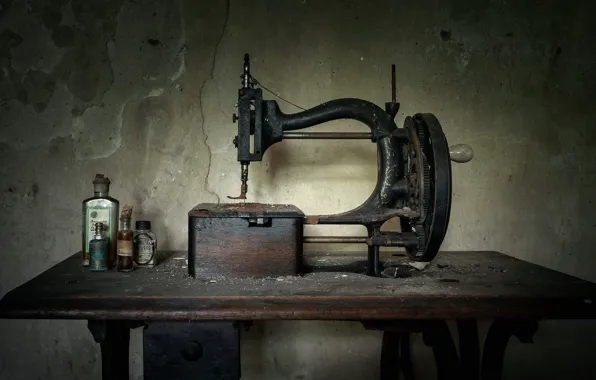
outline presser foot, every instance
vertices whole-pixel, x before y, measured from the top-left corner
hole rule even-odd
[[[235,199],[245,200],[247,199],[246,195],[248,190],[248,184],[247,186],[248,178],[248,162],[242,162],[241,167],[241,190],[240,195],[235,197],[231,196],[226,196],[230,199],[232,199],[237,200]]]

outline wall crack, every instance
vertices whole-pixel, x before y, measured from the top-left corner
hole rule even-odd
[[[112,57],[110,53],[110,45],[114,43],[114,36],[111,36],[113,37],[107,39],[105,44],[106,52],[106,56],[108,57],[109,61],[109,66],[111,74],[111,77],[109,82],[105,89],[102,92],[99,99],[101,106],[104,102],[104,98],[106,94],[114,84],[115,82],[115,72],[112,63]]]
[[[199,90],[199,106],[201,118],[201,130],[204,137],[203,142],[207,149],[208,154],[207,171],[204,182],[205,191],[216,197],[218,203],[222,203],[219,195],[212,190],[209,185],[209,177],[211,172],[212,156],[212,151],[208,141],[209,137],[205,128],[205,117],[203,107],[203,92],[205,87],[208,82],[214,79],[214,72],[215,70],[217,57],[220,45],[224,37],[226,32],[230,14],[230,0],[226,0],[225,19],[223,24],[220,35],[215,45],[209,77],[204,80]]]

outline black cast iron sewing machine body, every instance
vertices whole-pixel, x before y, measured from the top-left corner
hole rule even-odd
[[[451,204],[451,168],[449,146],[437,118],[433,114],[422,113],[406,117],[403,128],[398,128],[394,120],[399,108],[396,98],[395,66],[392,66],[392,101],[385,104],[385,110],[368,101],[359,99],[336,99],[296,114],[284,114],[274,100],[263,100],[262,93],[251,76],[249,56],[245,55],[241,87],[238,92],[238,116],[234,115],[233,121],[238,123],[238,133],[233,141],[238,153],[237,159],[241,164],[241,195],[230,199],[246,199],[249,163],[262,160],[267,148],[285,139],[367,139],[377,144],[378,158],[378,174],[376,186],[367,200],[357,208],[340,214],[303,216],[299,212],[293,216],[306,224],[348,224],[365,225],[369,234],[365,237],[302,237],[302,225],[293,227],[297,252],[289,252],[297,260],[289,266],[300,272],[303,243],[355,242],[368,244],[367,274],[380,277],[379,251],[382,246],[404,247],[411,260],[429,262],[435,257],[447,231]],[[271,219],[293,217],[253,204],[239,204],[221,205],[200,204],[189,212],[189,270],[192,275],[213,273],[208,269],[214,257],[218,263],[216,274],[228,274],[223,268],[227,259],[221,258],[234,248],[226,243],[226,253],[218,251],[215,257],[212,248],[205,238],[212,234],[204,220],[214,218],[239,218],[248,222],[247,227],[271,227]],[[371,133],[294,132],[337,119],[353,119],[368,125]],[[381,226],[394,216],[400,218],[401,231],[391,232],[381,231]],[[259,240],[250,245],[240,244],[245,252],[275,246],[275,243]],[[223,231],[222,239],[240,240],[231,237],[239,227],[230,227],[230,231]],[[242,236],[250,241],[252,235],[250,228]],[[244,257],[244,262],[252,256],[236,252]],[[233,272],[243,272],[237,264]]]

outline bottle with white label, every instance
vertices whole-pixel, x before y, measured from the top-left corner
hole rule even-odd
[[[157,246],[156,235],[151,230],[151,221],[136,221],[135,226],[135,231],[133,241],[133,248],[135,261],[138,267],[153,267],[155,264],[155,258],[157,250]]]
[[[85,267],[89,265],[89,243],[94,237],[94,228],[96,223],[102,223],[103,228],[102,235],[108,239],[108,267],[111,268],[116,264],[116,245],[118,229],[119,201],[109,196],[109,192],[110,180],[102,174],[97,174],[93,182],[94,192],[94,196],[83,201],[82,206],[82,263]]]

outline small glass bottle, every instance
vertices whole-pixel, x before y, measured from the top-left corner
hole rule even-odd
[[[94,227],[94,231],[95,230],[93,239],[89,241],[89,262],[88,269],[91,271],[108,271],[108,248],[109,242],[107,238],[103,236],[104,225],[100,222],[96,222]]]
[[[116,263],[116,247],[119,207],[119,201],[109,196],[109,192],[110,180],[102,174],[97,174],[93,182],[94,196],[83,201],[82,206],[82,263],[85,267],[89,265],[89,244],[94,235],[94,225],[99,222],[103,224],[103,228],[107,231],[105,236],[108,240],[108,265],[111,269]]]
[[[155,264],[155,258],[157,250],[157,246],[156,235],[151,230],[151,221],[136,221],[135,226],[135,230],[133,242],[134,256],[137,266],[142,267],[153,267]]]
[[[133,232],[130,227],[132,207],[128,206],[124,206],[120,219],[120,229],[117,238],[117,270],[123,272],[129,272],[134,270],[133,249]]]

